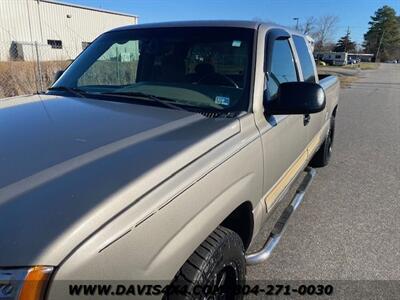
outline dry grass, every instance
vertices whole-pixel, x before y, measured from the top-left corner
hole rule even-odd
[[[38,76],[38,65],[34,62],[12,61],[0,62],[0,98],[9,97],[26,94],[31,94],[41,90],[40,83]],[[43,89],[46,89],[52,82],[55,74],[58,70],[66,68],[69,62],[65,61],[53,61],[49,62],[42,62],[40,65],[42,76]]]
[[[57,71],[65,69],[69,63],[68,61],[53,61],[40,63],[42,81],[40,82],[38,75],[38,65],[34,62],[12,61],[0,62],[0,98],[11,97],[20,95],[36,93],[38,91],[44,91],[52,84],[54,77]],[[131,71],[137,69],[137,64],[133,62],[119,63],[105,61],[96,63],[92,67],[81,80],[81,85],[90,85],[101,84],[105,82],[112,84],[128,84],[135,81],[134,77],[136,73]]]
[[[358,79],[358,77],[356,76],[340,76],[339,78],[340,82],[340,86],[343,88],[350,87],[352,83]]]
[[[379,63],[375,63],[361,62],[363,63],[353,65],[339,66],[318,66],[318,74],[331,74],[336,76],[339,78],[342,88],[345,88],[351,86],[352,82],[356,81],[361,76],[363,71],[368,70],[374,70],[378,68],[380,64]]]
[[[343,68],[352,69],[369,70],[373,70],[377,69],[380,65],[379,63],[367,62],[360,62],[362,63],[351,65],[347,65]]]
[[[358,78],[360,70],[358,69],[351,69],[343,67],[333,66],[318,66],[318,73],[321,74],[325,74],[334,75],[338,77],[342,88],[345,88],[350,86],[352,82],[356,81]]]

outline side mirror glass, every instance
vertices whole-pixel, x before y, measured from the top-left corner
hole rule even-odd
[[[268,115],[297,115],[295,114],[304,115],[317,113],[323,110],[326,104],[326,98],[324,90],[319,84],[307,82],[286,82],[288,83],[283,83],[279,86],[278,97],[271,101],[263,101],[266,105],[265,110]]]

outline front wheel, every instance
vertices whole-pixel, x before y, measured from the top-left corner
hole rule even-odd
[[[327,166],[331,158],[333,146],[334,137],[335,133],[335,118],[332,116],[330,123],[330,127],[327,135],[323,143],[320,148],[315,154],[313,158],[310,163],[310,166],[318,168],[318,167],[322,167]]]
[[[244,297],[237,292],[237,287],[245,282],[245,278],[246,266],[243,242],[239,236],[234,232],[220,225],[195,251],[181,268],[175,277],[172,283],[172,287],[176,287],[176,291],[185,291],[185,295],[181,294],[165,295],[164,299],[241,299]]]

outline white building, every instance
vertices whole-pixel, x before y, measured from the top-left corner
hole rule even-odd
[[[23,60],[27,61],[36,60],[39,55],[39,60],[64,60],[73,59],[91,42],[102,33],[113,28],[126,25],[137,24],[138,16],[94,8],[48,0],[0,0],[0,61],[15,60]]]

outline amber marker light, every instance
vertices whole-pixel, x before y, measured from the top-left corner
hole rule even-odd
[[[29,268],[24,279],[19,296],[17,299],[22,300],[42,300],[49,280],[51,274],[53,270],[53,267],[41,266],[37,266],[35,267]]]

